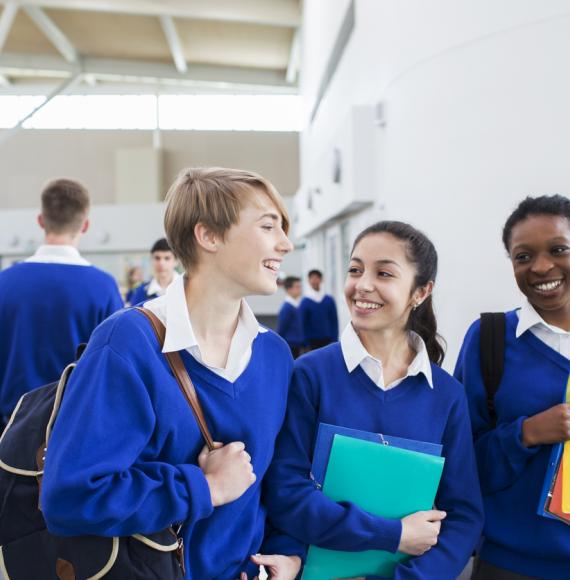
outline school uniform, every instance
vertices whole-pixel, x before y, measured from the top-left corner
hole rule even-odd
[[[279,437],[274,460],[266,480],[268,515],[273,525],[304,542],[335,550],[353,551],[374,550],[396,551],[401,539],[402,525],[400,520],[375,516],[350,503],[339,504],[331,500],[316,488],[309,476],[316,433],[320,422],[442,444],[445,465],[436,500],[437,508],[447,512],[437,544],[424,555],[397,566],[394,579],[455,579],[465,566],[479,537],[482,525],[482,510],[465,396],[460,384],[439,367],[430,363],[423,340],[417,335],[411,333],[410,338],[417,353],[405,377],[390,384],[385,384],[381,362],[368,354],[350,323],[342,334],[341,341],[303,356],[296,361],[284,427]]]
[[[39,248],[36,253],[24,262],[13,265],[0,273],[0,414],[9,415],[23,394],[47,383],[57,380],[64,367],[74,360],[77,347],[81,342],[87,342],[94,328],[107,317],[123,306],[116,282],[110,275],[89,264],[73,246],[45,245]]]
[[[133,289],[129,300],[128,299],[129,304],[134,305],[139,304],[144,301],[153,299],[164,295],[167,289],[160,285],[156,278],[153,277],[150,281],[140,285],[137,288]],[[172,282],[181,275],[176,272],[174,272]]]
[[[274,534],[264,542],[265,515],[260,503],[260,484],[273,455],[274,441],[282,423],[293,361],[286,343],[275,333],[260,326],[244,300],[225,369],[205,365],[188,314],[183,277],[177,278],[168,288],[165,295],[145,304],[167,327],[162,353],[148,320],[134,309],[123,310],[98,327],[71,377],[47,452],[41,502],[49,531],[64,535],[91,534],[109,536],[156,532],[176,522],[184,523],[181,532],[185,546],[186,579],[200,580],[211,579],[234,580],[245,570],[251,579],[258,571],[248,557],[258,552],[294,554],[299,544],[283,534]],[[237,500],[214,509],[205,477],[196,461],[204,443],[194,416],[168,366],[163,352],[178,351],[195,385],[212,437],[221,442],[244,441],[258,480]]]
[[[480,320],[473,323],[466,334],[454,374],[466,386],[486,515],[484,538],[479,558],[496,567],[526,576],[550,580],[560,580],[570,577],[570,527],[561,522],[538,516],[537,511],[552,445],[540,445],[526,448],[522,443],[522,424],[525,419],[562,402],[570,370],[570,334],[545,323],[529,303],[525,303],[521,309],[506,313],[504,373],[494,400],[498,419],[496,428],[491,427],[486,400],[486,393],[480,370]]]
[[[287,295],[284,302],[279,310],[278,317],[277,333],[287,342],[295,358],[301,354],[301,350],[305,343],[303,331],[303,325],[299,309],[300,301],[288,295]]]
[[[321,291],[316,291],[310,288],[302,299],[299,308],[303,326],[303,333],[306,341],[311,349],[319,348],[338,340],[338,318],[336,304],[333,297]]]

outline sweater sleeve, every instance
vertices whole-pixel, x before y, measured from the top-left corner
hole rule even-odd
[[[303,368],[297,367],[294,373],[289,398],[285,424],[279,436],[274,459],[264,481],[266,502],[269,519],[275,527],[307,544],[313,544],[324,548],[351,551],[377,549],[395,552],[399,544],[401,533],[401,522],[397,519],[387,519],[372,515],[352,503],[337,503],[325,496],[315,485],[310,476],[312,449],[319,420],[318,413],[318,397],[314,392],[319,389],[315,380],[311,381]]]
[[[193,464],[174,465],[160,461],[149,448],[156,422],[153,406],[142,378],[131,363],[107,345],[85,354],[72,374],[48,446],[41,498],[44,515],[50,532],[61,535],[86,535],[120,536],[159,531],[176,522],[194,522],[209,516],[213,510],[208,485],[201,469]]]
[[[339,335],[339,329],[338,316],[336,304],[335,300],[331,296],[330,313],[331,325],[332,337],[334,341],[338,341]]]
[[[540,447],[525,448],[522,443],[522,424],[526,417],[519,417],[513,421],[499,421],[496,427],[492,428],[486,401],[486,391],[480,370],[479,325],[478,320],[469,330],[466,336],[459,355],[454,375],[464,385],[468,400],[477,463],[483,494],[491,494],[511,486],[522,474],[529,460],[539,451]]]
[[[422,556],[411,558],[408,562],[397,565],[393,580],[405,580],[434,579],[434,570],[438,571],[438,578],[453,579],[457,578],[467,563],[479,540],[483,525],[483,509],[472,442],[467,405],[464,394],[461,393],[450,412],[442,441],[445,463],[441,481],[436,498],[436,508],[444,511],[448,514],[443,521],[437,544]]]
[[[290,328],[294,312],[284,306],[280,310],[278,315],[278,319],[277,332],[281,337],[285,338]]]
[[[124,303],[118,288],[115,283],[111,290],[108,309],[106,316],[107,317],[116,312],[124,307]]]

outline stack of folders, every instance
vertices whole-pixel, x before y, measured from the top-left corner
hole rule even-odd
[[[361,431],[320,423],[315,448],[311,476],[324,493],[334,501],[353,502],[366,511],[382,517],[399,519],[416,511],[432,509],[445,461],[441,456],[442,445]],[[310,546],[302,580],[330,580],[334,578],[352,578],[362,576],[373,576],[391,577],[397,564],[410,558],[404,554],[381,551],[348,552],[328,550],[314,546]]]
[[[538,514],[542,516],[560,521],[566,524],[570,525],[570,441],[554,445],[551,454],[538,508]],[[570,377],[566,386],[565,402],[570,404]]]

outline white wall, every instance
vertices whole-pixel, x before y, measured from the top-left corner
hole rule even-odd
[[[407,220],[424,230],[433,240],[440,254],[440,273],[436,290],[436,305],[441,331],[449,343],[446,367],[451,369],[467,325],[483,310],[498,310],[516,306],[520,301],[500,239],[500,229],[509,212],[524,195],[548,193],[570,194],[570,114],[568,106],[570,99],[570,5],[563,0],[459,0],[356,0],[356,28],[312,126],[307,127],[301,138],[301,187],[312,182],[311,152],[325,147],[339,122],[354,105],[386,103],[386,127],[375,129],[375,176],[370,185],[375,191],[376,205],[349,220],[348,228],[354,233],[379,218]],[[302,83],[308,111],[312,108],[316,80],[322,73],[336,29],[330,31],[328,41],[312,33],[321,29],[323,19],[340,23],[347,2],[335,1],[336,20],[329,0],[305,0],[305,56]]]
[[[117,177],[116,153],[152,148],[153,131],[63,130],[22,130],[7,142],[0,145],[0,208],[14,208],[37,207],[41,189],[47,180],[59,177],[67,177],[80,180],[88,187],[94,204],[107,204],[126,199],[117,188]],[[189,166],[218,166],[242,168],[257,171],[272,181],[282,195],[293,195],[297,190],[299,178],[298,145],[298,133],[241,131],[163,131],[161,135],[162,147],[162,195],[180,170]],[[150,201],[149,196],[142,195],[137,201]],[[130,194],[129,201],[135,201],[134,196]],[[152,201],[159,201],[163,196],[159,196]]]

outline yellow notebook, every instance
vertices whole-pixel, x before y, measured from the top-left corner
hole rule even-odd
[[[562,511],[567,514],[570,514],[570,441],[565,441],[562,459]],[[566,391],[566,403],[570,403],[570,378],[569,378]]]

